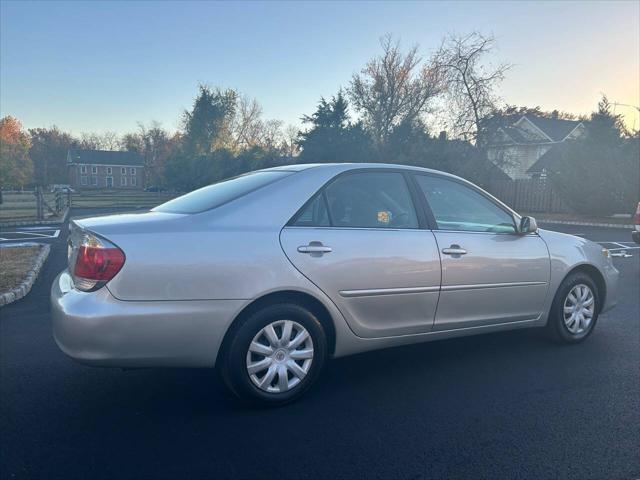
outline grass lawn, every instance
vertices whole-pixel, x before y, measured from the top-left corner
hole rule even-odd
[[[32,267],[41,248],[40,246],[23,246],[13,247],[0,247],[0,294],[7,292],[18,286],[26,278],[27,274]]]
[[[633,223],[633,219],[631,215],[624,217],[602,216],[567,213],[557,214],[559,213],[533,213],[529,214],[525,213],[520,213],[523,215],[530,215],[537,219],[542,219],[548,221],[570,221],[592,223],[614,224],[621,225],[630,225]]]

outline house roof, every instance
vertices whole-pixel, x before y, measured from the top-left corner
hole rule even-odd
[[[578,120],[568,120],[556,118],[550,118],[538,116],[530,114],[527,114],[523,116],[532,123],[553,141],[559,142],[565,139],[567,135],[577,127],[582,122]]]
[[[531,139],[524,135],[524,131],[516,127],[509,126],[501,128],[514,142],[519,143],[530,143]]]
[[[538,173],[542,173],[546,169],[548,170],[551,166],[561,158],[563,152],[564,144],[555,145],[546,152],[532,165],[527,169],[526,173],[533,174]]]
[[[68,158],[69,163],[82,164],[128,166],[143,166],[144,162],[142,156],[136,152],[120,151],[89,150],[85,149],[70,149]]]

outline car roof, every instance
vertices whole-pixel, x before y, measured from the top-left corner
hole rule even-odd
[[[456,176],[441,171],[415,166],[395,164],[385,163],[321,163],[299,164],[286,165],[264,169],[262,171],[284,171],[297,172],[312,169],[316,169],[331,170],[337,172],[358,169],[378,168],[387,169],[399,169],[426,172],[454,177]]]

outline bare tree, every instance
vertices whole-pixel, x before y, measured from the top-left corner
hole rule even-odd
[[[260,147],[268,150],[272,150],[280,148],[285,139],[285,135],[282,130],[283,121],[275,120],[266,120],[262,118],[262,108],[258,101],[245,96],[239,98],[231,125],[231,134],[226,146],[231,150],[236,153],[256,147]]]
[[[283,138],[282,129],[283,121],[272,119],[263,122],[260,134],[260,146],[268,150],[275,150],[281,145]]]
[[[391,34],[381,38],[382,54],[369,61],[361,72],[353,76],[348,92],[354,108],[362,114],[364,123],[378,143],[384,144],[395,126],[403,122],[412,122],[420,117],[428,110],[429,102],[441,92],[442,84],[439,71],[430,62],[421,66],[422,60],[419,55],[417,46],[412,47],[406,54],[401,51],[399,42],[394,40]]]
[[[294,157],[298,155],[300,151],[299,144],[298,146],[299,132],[300,128],[298,126],[289,124],[283,131],[283,137],[281,149],[284,155],[291,157]]]
[[[164,183],[163,170],[166,162],[176,145],[176,141],[162,126],[158,121],[153,121],[147,126],[139,121],[138,126],[138,132],[125,134],[122,138],[121,145],[122,150],[129,151],[133,151],[138,153],[143,157],[145,168],[145,184],[157,186]]]
[[[80,146],[85,149],[106,150],[119,150],[122,145],[122,141],[116,132],[112,131],[108,131],[102,134],[90,133],[82,133],[81,136]]]
[[[260,144],[260,139],[263,127],[262,114],[262,108],[257,101],[246,96],[242,96],[239,101],[235,116],[232,125],[232,130],[231,149],[236,152],[247,149]]]
[[[467,140],[474,141],[477,146],[482,146],[483,142],[482,133],[483,120],[489,116],[495,110],[498,99],[495,90],[498,85],[504,78],[506,71],[512,66],[507,63],[492,65],[485,62],[486,57],[493,52],[495,45],[495,39],[490,36],[484,36],[476,31],[463,36],[450,35],[444,39],[440,48],[434,57],[435,66],[444,77],[447,88],[447,96],[450,101],[454,133]]]

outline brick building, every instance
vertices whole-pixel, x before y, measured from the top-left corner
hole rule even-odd
[[[93,150],[72,149],[68,151],[67,162],[68,166],[69,182],[72,187],[78,189],[89,189],[142,190],[144,186],[144,169],[143,158],[138,154],[134,152]]]

